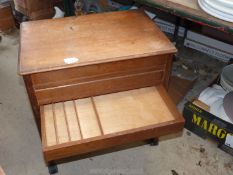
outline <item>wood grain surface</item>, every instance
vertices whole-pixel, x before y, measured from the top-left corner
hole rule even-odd
[[[141,3],[142,4],[148,5],[154,8],[156,8],[164,10],[181,17],[193,21],[202,25],[213,27],[213,28],[223,32],[231,33],[232,35],[233,31],[233,23],[222,20],[214,17],[208,14],[200,8],[198,4],[198,0],[136,0],[136,1]]]
[[[135,10],[130,11],[112,12],[89,15],[78,17],[74,17],[26,22],[21,25],[21,33],[19,59],[20,58],[19,71],[22,75],[61,69],[71,67],[76,67],[80,66],[119,60],[131,59],[148,56],[172,53],[177,52],[174,46],[153,22],[143,12]],[[72,64],[68,64],[63,61],[68,58],[77,58],[80,60]]]
[[[151,125],[158,124],[170,121],[174,121],[176,118],[164,100],[162,96],[164,92],[162,91],[160,86],[158,87],[151,87],[121,92],[105,95],[69,101],[42,106],[43,110],[43,121],[42,125],[45,125],[44,130],[46,137],[46,143],[45,147],[51,146],[78,140],[84,140],[88,138],[116,133],[133,129],[145,127]]]
[[[58,103],[47,105],[41,107],[42,124],[42,136],[44,153],[46,154],[51,151],[54,151],[61,148],[65,148],[65,149],[71,145],[74,146],[85,144],[91,139],[95,139],[102,140],[102,148],[108,147],[104,140],[105,137],[114,137],[118,135],[122,135],[122,133],[129,133],[133,136],[134,131],[143,132],[149,128],[153,134],[149,134],[145,137],[150,137],[152,138],[164,133],[171,133],[175,131],[181,130],[184,121],[162,86],[157,86],[155,87],[151,87],[121,92],[105,95],[70,101],[62,103]],[[75,150],[72,154],[72,148],[67,155],[65,152],[64,154],[60,153],[64,157],[77,154]],[[158,126],[166,127],[166,131],[162,129],[161,133]],[[56,157],[47,157],[46,159],[51,160]],[[151,130],[157,129],[156,134]],[[94,145],[88,145],[88,147],[94,147]]]
[[[160,55],[158,56],[152,56],[126,60],[112,62],[85,66],[65,69],[47,72],[37,73],[31,75],[33,84],[33,88],[39,105],[42,105],[75,99],[80,98],[84,98],[92,96],[101,95],[110,93],[145,87],[157,85],[163,83],[167,87],[170,74],[170,64],[172,60],[171,55]]]

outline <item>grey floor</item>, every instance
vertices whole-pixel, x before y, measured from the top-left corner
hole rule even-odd
[[[96,156],[58,165],[59,171],[59,175],[112,175],[134,175],[141,174],[152,175],[156,174],[167,175],[183,175],[187,174],[198,175],[228,175],[233,174],[233,157],[218,149],[216,144],[208,140],[203,140],[193,134],[189,135],[185,129],[179,136],[166,138],[162,138],[158,146],[152,147],[148,145],[144,145]],[[40,140],[33,117],[29,102],[22,79],[17,73],[18,56],[18,33],[14,32],[9,35],[4,35],[0,44],[0,164],[5,170],[7,175],[44,175],[48,174],[47,167],[45,166],[41,150],[41,145]],[[203,79],[199,79],[194,89],[189,92],[183,103],[200,91],[207,82]],[[200,57],[196,55],[197,53],[192,54],[190,50],[182,51],[183,56]],[[179,107],[182,111],[182,102]]]

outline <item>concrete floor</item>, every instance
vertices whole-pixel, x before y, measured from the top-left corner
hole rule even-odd
[[[59,171],[59,175],[124,175],[135,175],[139,174],[152,175],[156,174],[165,175],[183,175],[187,174],[198,175],[228,175],[233,174],[233,157],[218,149],[216,145],[208,140],[203,140],[193,134],[187,134],[185,128],[180,137],[162,138],[158,146],[152,147],[148,145],[144,145],[130,148],[119,151],[113,152],[58,165]],[[5,170],[7,175],[44,175],[48,174],[47,167],[45,166],[41,150],[41,145],[39,136],[36,127],[22,78],[17,74],[18,54],[18,32],[14,32],[9,35],[4,35],[0,44],[0,164]]]

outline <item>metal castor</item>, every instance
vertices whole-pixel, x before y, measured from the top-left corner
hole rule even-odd
[[[149,139],[148,142],[150,145],[151,146],[156,146],[160,143],[159,142],[158,138],[152,138],[154,139]]]
[[[54,174],[58,173],[58,168],[56,164],[49,164],[48,167],[49,174]]]

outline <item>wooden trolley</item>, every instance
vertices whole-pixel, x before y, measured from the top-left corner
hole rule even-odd
[[[183,117],[179,113],[168,95],[166,90],[168,86],[173,54],[177,51],[173,45],[159,29],[142,11],[131,11],[113,12],[76,17],[28,22],[22,24],[19,57],[19,70],[24,79],[27,90],[41,136],[45,161],[49,163],[54,161],[132,142],[154,138],[181,131],[184,123]]]

